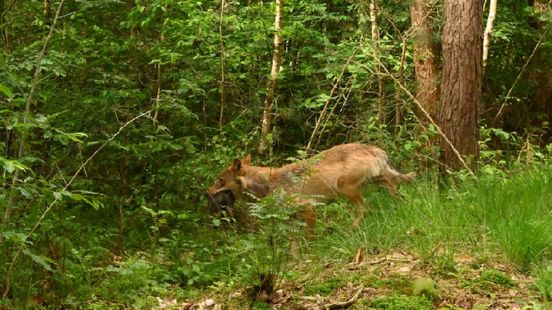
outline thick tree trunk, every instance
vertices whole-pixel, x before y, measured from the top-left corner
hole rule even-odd
[[[414,59],[416,79],[416,98],[433,119],[436,119],[438,108],[439,97],[438,66],[436,55],[436,50],[433,38],[433,33],[430,26],[431,8],[429,1],[425,0],[413,0],[410,8],[411,20],[414,36]],[[430,122],[418,108],[416,113],[425,129]]]
[[[482,91],[482,38],[481,34],[483,15],[483,7],[480,0],[445,0],[445,24],[442,37],[443,51],[443,69],[441,89],[441,105],[438,114],[438,122],[444,133],[460,153],[465,156],[471,156],[477,159],[479,154],[478,142],[479,134],[479,113]],[[443,143],[444,150],[442,159],[444,163],[451,168],[459,168],[461,164],[451,148],[447,144]]]
[[[272,109],[276,87],[281,64],[282,52],[282,16],[284,3],[282,2],[285,0],[275,0],[276,5],[275,12],[274,48],[271,73],[270,79],[267,86],[267,92],[263,106],[263,113],[261,127],[260,142],[258,150],[258,154],[261,158],[265,157],[271,146],[272,122]]]

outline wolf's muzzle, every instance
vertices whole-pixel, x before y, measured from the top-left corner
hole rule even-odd
[[[212,194],[207,192],[208,206],[208,210],[214,213],[221,213],[225,211],[227,216],[231,218],[233,217],[233,208],[235,201],[235,196],[231,190],[222,190]]]

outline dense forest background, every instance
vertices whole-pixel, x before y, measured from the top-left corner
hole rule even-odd
[[[469,176],[469,170],[508,193],[513,187],[534,194],[543,213],[536,213],[537,229],[543,239],[527,248],[530,253],[505,260],[536,280],[537,287],[526,301],[547,302],[552,296],[552,271],[547,262],[551,247],[549,218],[550,172],[552,101],[552,11],[549,0],[505,0],[498,2],[487,57],[481,75],[481,102],[477,108],[477,150],[464,156],[468,166],[457,166],[442,155],[443,143],[436,126],[445,119],[438,114],[445,103],[439,101],[443,62],[443,30],[446,25],[444,1],[350,0],[239,1],[119,0],[70,1],[60,0],[0,0],[0,164],[1,168],[0,217],[0,308],[22,307],[158,307],[156,297],[198,300],[206,291],[258,285],[261,260],[247,261],[262,235],[252,234],[233,226],[227,228],[216,215],[207,213],[204,193],[217,174],[235,158],[253,153],[256,164],[278,165],[344,142],[357,141],[384,147],[399,170],[419,172],[421,184],[405,190],[406,197],[416,198],[427,194],[437,201],[466,202],[465,190],[481,187],[479,194],[486,197],[494,192]],[[319,240],[301,250],[305,256],[325,248],[347,261],[361,247],[373,254],[388,252],[418,233],[410,222],[402,242],[369,239],[386,234],[383,226],[347,245],[347,250],[336,250],[343,239],[330,246]],[[443,243],[430,238],[417,254],[431,262]],[[372,207],[390,210],[395,203],[373,188]],[[336,209],[348,209],[346,201],[327,207],[327,219],[335,218]],[[480,36],[484,35],[490,4],[476,1],[484,13]],[[275,13],[280,4],[281,28],[275,26]],[[351,219],[344,218],[326,231],[334,231]],[[488,218],[473,232],[483,236]],[[425,106],[437,123],[430,122],[420,108]],[[267,133],[261,128],[265,117],[271,118]],[[273,69],[274,54],[280,57],[276,76]],[[435,258],[447,266],[448,252]],[[522,174],[533,170],[539,182]],[[497,198],[517,200],[497,191]],[[433,300],[433,306],[447,299],[441,296]],[[369,221],[385,220],[384,212]],[[275,49],[275,32],[282,40]],[[500,183],[513,178],[512,185]],[[258,148],[267,141],[267,150]]]

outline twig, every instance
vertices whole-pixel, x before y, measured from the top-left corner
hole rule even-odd
[[[349,87],[353,78],[352,77],[347,80],[347,81],[337,97],[336,103],[333,106],[325,118],[324,123],[322,127],[319,131],[318,139],[317,140],[315,145],[311,145],[312,148],[316,148],[320,143],[323,134],[331,118],[334,114],[334,112],[337,107],[339,103],[338,99],[343,98],[343,102],[341,110],[342,109],[343,109],[345,105],[352,90],[352,87]],[[345,89],[348,89],[348,93],[346,96],[345,93]]]
[[[86,165],[109,143],[115,139],[123,130],[138,119],[150,114],[152,110],[144,112],[133,118],[121,126],[118,131],[114,134],[108,139],[89,157],[86,160],[77,170],[63,188],[62,192],[66,191]],[[5,282],[5,289],[3,295],[5,299],[10,289],[10,280],[12,271],[16,261],[23,250],[21,245],[16,252],[8,269],[6,273]],[[46,216],[51,210],[59,200],[55,198],[48,206],[33,227],[28,233],[25,238],[25,240],[29,239],[37,228],[38,228]]]
[[[320,126],[321,120],[324,117],[327,110],[329,104],[332,99],[334,93],[350,63],[356,52],[356,48],[352,54],[347,60],[346,64],[343,67],[338,77],[333,86],[329,96],[325,103],[324,107],[319,117],[316,122],[315,127],[312,132],[309,140],[306,147],[306,153],[308,153],[311,149],[314,138],[317,133]]]
[[[358,300],[358,299],[364,288],[363,284],[362,283],[360,287],[357,291],[351,298],[346,301],[342,302],[337,302],[324,305],[324,309],[328,310],[333,309],[338,309],[347,307],[351,305]]]

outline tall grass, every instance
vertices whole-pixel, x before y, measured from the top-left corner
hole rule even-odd
[[[344,202],[329,206],[327,210],[322,209],[321,216],[327,225],[320,234],[326,234],[318,244],[321,250],[331,248],[333,255],[352,257],[357,250],[361,247],[373,252],[386,251],[396,248],[400,248],[415,252],[423,258],[427,258],[438,253],[453,251],[479,254],[499,252],[505,258],[522,269],[527,269],[533,264],[540,262],[551,254],[552,238],[552,169],[543,165],[506,175],[496,173],[481,175],[479,181],[466,180],[455,186],[450,182],[445,185],[440,184],[436,177],[431,176],[417,180],[414,184],[403,186],[401,199],[394,200],[375,187],[368,187],[365,197],[370,209],[361,225],[355,229],[350,229],[349,224],[354,210]]]

